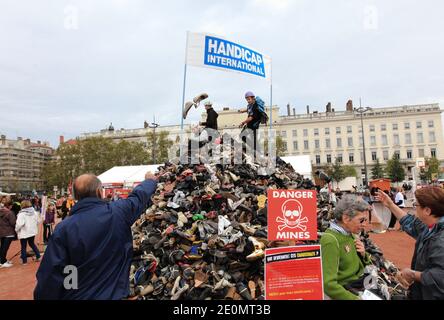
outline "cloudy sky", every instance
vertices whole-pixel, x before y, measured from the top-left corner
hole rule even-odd
[[[444,2],[440,0],[413,1],[409,0],[373,1],[343,0],[235,0],[221,1],[199,0],[176,1],[122,0],[0,0],[0,133],[12,138],[19,136],[48,141],[54,146],[58,146],[58,136],[74,137],[84,132],[98,131],[113,122],[115,128],[140,128],[145,119],[164,125],[180,123],[186,31],[214,33],[272,56],[273,62],[273,104],[279,105],[283,114],[289,102],[300,114],[308,104],[315,110],[323,111],[329,100],[338,111],[344,109],[347,99],[353,99],[356,105],[362,96],[363,105],[377,107],[438,102],[444,107]],[[269,102],[269,84],[252,76],[188,67],[186,100],[201,92],[208,92],[217,109],[223,106],[244,107],[243,93],[250,89]],[[188,123],[198,122],[199,114],[194,108]]]

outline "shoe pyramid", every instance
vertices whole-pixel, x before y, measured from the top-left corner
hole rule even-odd
[[[203,160],[201,164],[189,165],[179,164],[175,158],[159,168],[159,181],[157,190],[152,199],[153,203],[132,227],[134,252],[130,277],[130,299],[183,300],[220,300],[224,299],[235,300],[264,299],[264,250],[268,247],[285,245],[267,242],[267,208],[266,197],[268,188],[279,189],[305,189],[314,188],[312,181],[303,178],[288,164],[278,158],[276,171],[267,176],[257,174],[257,164],[252,162],[239,164],[231,162],[218,162],[230,164],[213,164]],[[362,239],[367,249],[372,252],[374,266],[380,280],[379,295],[403,296],[407,292],[402,290],[395,279],[398,269],[383,258],[382,253],[365,234]],[[318,231],[323,232],[328,228],[333,209],[328,197],[318,194]],[[228,153],[221,152],[222,158]],[[305,244],[317,243],[312,241]]]

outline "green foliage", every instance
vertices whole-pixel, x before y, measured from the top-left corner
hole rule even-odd
[[[392,181],[393,182],[400,182],[404,180],[405,178],[405,171],[396,155],[394,154],[392,158],[393,159],[388,160],[387,165],[385,170],[387,175]]]
[[[339,182],[346,178],[346,175],[344,171],[344,166],[341,165],[336,159],[335,163],[327,168],[325,172],[326,172],[326,174],[330,176],[334,181]]]
[[[82,174],[89,173],[99,175],[115,166],[145,165],[152,163],[153,139],[148,138],[148,150],[144,148],[144,144],[139,142],[129,142],[123,140],[117,143],[109,139],[101,137],[95,137],[83,140],[77,140],[75,144],[61,144],[56,151],[55,160],[46,164],[42,171],[42,177],[44,181],[44,188],[47,190],[52,190],[54,185],[60,188],[66,188],[70,181],[74,178]],[[168,149],[173,143],[167,139],[169,132],[161,132],[156,135],[156,161],[163,162],[168,159]]]
[[[371,171],[372,179],[377,179],[384,178],[384,169],[380,163],[378,158],[377,161],[375,165],[372,169]]]
[[[358,177],[357,171],[356,171],[355,167],[348,165],[344,165],[343,168],[344,173],[345,177]]]

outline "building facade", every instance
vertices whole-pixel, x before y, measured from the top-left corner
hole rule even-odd
[[[41,190],[43,187],[43,182],[41,178],[42,167],[52,158],[54,151],[47,142],[36,141],[38,143],[33,143],[28,139],[23,140],[20,136],[15,140],[7,139],[5,135],[2,135],[0,141],[0,190],[7,192],[29,192],[33,190]]]

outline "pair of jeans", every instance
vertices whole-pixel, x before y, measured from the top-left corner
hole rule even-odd
[[[5,238],[1,238],[0,255],[0,264],[3,264],[7,262],[7,253],[9,249],[11,242],[15,239],[12,237],[3,237]]]
[[[21,258],[23,263],[27,263],[27,251],[26,253],[27,244],[29,244],[29,245],[34,252],[36,256],[36,259],[39,259],[41,256],[39,251],[37,247],[34,242],[34,238],[36,238],[34,236],[29,238],[24,239],[20,239],[21,247]]]
[[[51,228],[52,230],[51,225],[52,224],[43,224],[44,229],[43,230],[43,239],[45,243],[47,243],[49,239],[50,238],[52,233]]]

